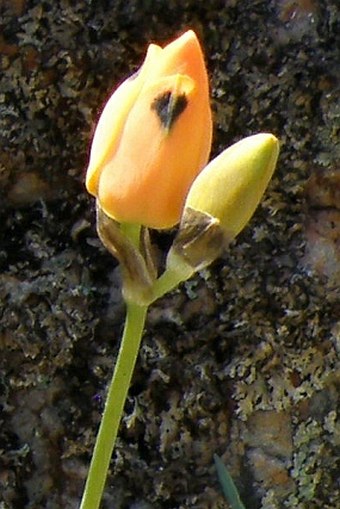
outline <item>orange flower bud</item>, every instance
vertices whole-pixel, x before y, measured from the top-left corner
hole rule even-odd
[[[207,162],[211,146],[212,126],[207,73],[202,52],[196,34],[190,30],[163,48],[151,43],[139,73],[126,80],[113,94],[104,108],[94,135],[86,181],[87,190],[98,199],[100,206],[107,215],[119,222],[136,223],[155,228],[169,228],[179,221],[187,194],[192,182]]]

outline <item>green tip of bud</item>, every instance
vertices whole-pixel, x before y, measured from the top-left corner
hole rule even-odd
[[[267,133],[261,133],[241,140],[225,150],[207,165],[194,181],[187,197],[185,207],[191,209],[208,214],[219,220],[220,224],[229,240],[233,239],[245,226],[253,214],[263,195],[274,171],[279,153],[279,143],[276,137]]]

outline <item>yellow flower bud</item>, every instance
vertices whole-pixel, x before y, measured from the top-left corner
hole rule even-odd
[[[252,216],[262,197],[274,171],[279,153],[279,143],[276,137],[271,134],[261,133],[241,140],[225,150],[208,164],[195,180],[191,187],[186,200],[185,209],[192,209],[209,215],[218,220],[228,239],[233,239],[244,227]]]
[[[179,230],[167,258],[167,278],[180,281],[188,278],[196,271],[205,267],[218,257],[229,242],[242,230],[249,220],[257,207],[273,173],[277,161],[279,150],[278,140],[271,134],[261,133],[244,139],[228,148],[208,164],[196,178],[191,187],[187,197]]]
[[[207,73],[201,48],[194,32],[190,30],[163,48],[153,44],[149,46],[145,61],[139,72],[125,81],[113,94],[104,108],[94,135],[86,181],[87,190],[96,197],[101,208],[107,216],[119,222],[136,223],[155,228],[169,228],[179,221],[190,185],[207,162],[211,146],[212,124]]]

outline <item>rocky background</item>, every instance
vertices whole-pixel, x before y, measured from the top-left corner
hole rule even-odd
[[[263,1],[131,0],[71,1],[0,0],[0,103],[1,121],[0,186],[0,300],[0,509],[77,509],[119,342],[124,316],[117,265],[100,245],[94,227],[94,203],[83,187],[89,145],[100,108],[116,84],[139,67],[149,41],[165,43],[189,27],[196,29],[205,49],[211,81],[215,126],[214,153],[244,136],[261,131],[272,131],[281,140],[282,148],[278,169],[266,196],[250,224],[219,262],[152,307],[113,461],[103,508],[118,509],[228,508],[217,480],[212,455],[220,455],[234,478],[247,509],[335,509],[340,500],[339,471],[340,427],[338,417],[340,326],[340,213],[339,78],[340,16],[338,0]],[[156,237],[160,249],[165,249],[170,237]]]

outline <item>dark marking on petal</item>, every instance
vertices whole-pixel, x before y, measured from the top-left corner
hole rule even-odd
[[[151,107],[152,110],[155,111],[162,125],[162,127],[168,131],[171,129],[174,123],[185,109],[187,106],[188,102],[187,98],[185,94],[177,95],[173,94],[171,91],[167,91],[156,97],[153,101]]]

